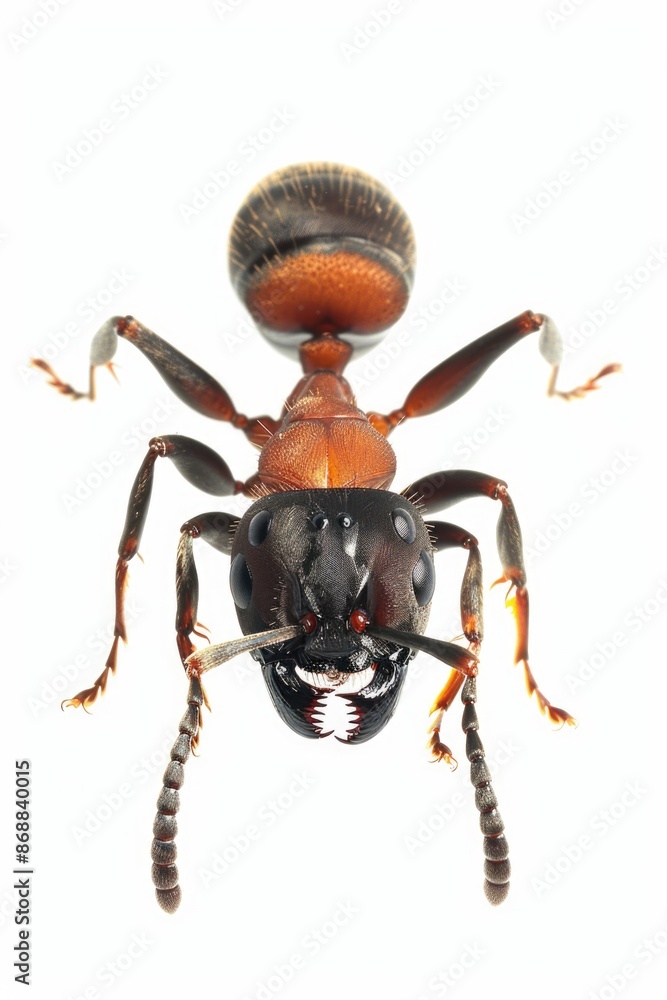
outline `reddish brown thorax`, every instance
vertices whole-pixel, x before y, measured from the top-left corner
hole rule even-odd
[[[258,470],[259,481],[271,491],[293,489],[355,487],[386,489],[392,482],[396,467],[395,454],[384,436],[372,427],[365,413],[356,407],[354,397],[346,380],[325,370],[304,379],[304,392],[293,400],[278,431],[271,437],[261,452]]]

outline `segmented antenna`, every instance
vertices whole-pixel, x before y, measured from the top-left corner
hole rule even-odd
[[[301,626],[287,626],[279,629],[271,629],[218,644],[194,652],[184,661],[190,677],[187,697],[188,707],[179,724],[179,734],[171,750],[171,758],[163,777],[163,786],[157,801],[157,813],[153,827],[154,838],[151,851],[152,863],[152,877],[158,903],[162,909],[169,913],[175,912],[180,904],[182,895],[178,880],[178,871],[175,861],[177,854],[175,839],[177,831],[176,815],[180,807],[179,791],[184,781],[183,766],[197,746],[202,722],[201,705],[209,706],[199,675],[244,652],[295,638],[302,630]],[[184,534],[181,538],[191,542],[190,537]]]
[[[184,781],[184,765],[197,744],[201,720],[201,708],[205,698],[200,679],[196,676],[191,678],[187,694],[188,707],[179,724],[179,734],[171,750],[171,759],[164,773],[163,786],[157,801],[157,813],[153,827],[154,838],[151,851],[153,863],[152,876],[158,903],[162,909],[169,913],[175,912],[181,902],[181,891],[178,881],[178,869],[175,863],[177,852],[175,840],[177,829],[176,814],[180,808],[179,791]]]
[[[491,775],[484,759],[485,753],[478,731],[479,724],[475,707],[476,697],[476,677],[468,677],[464,683],[461,698],[464,705],[462,727],[466,737],[466,754],[471,766],[470,778],[475,790],[475,804],[480,813],[480,827],[484,837],[483,846],[485,858],[484,870],[485,874],[484,891],[489,902],[493,905],[498,905],[506,899],[509,891],[510,865],[507,840],[504,835],[504,825],[497,808],[497,799],[491,783]]]

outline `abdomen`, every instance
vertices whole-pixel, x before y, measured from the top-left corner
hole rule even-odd
[[[236,216],[230,236],[230,272],[232,283],[265,336],[278,347],[296,350],[304,340],[327,334],[343,338],[357,348],[373,346],[385,330],[397,321],[406,307],[413,280],[415,253],[413,230],[407,216],[386,187],[361,171],[333,163],[298,164],[273,173],[252,190]]]

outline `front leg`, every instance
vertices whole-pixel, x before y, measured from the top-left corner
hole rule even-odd
[[[492,363],[511,347],[528,335],[540,332],[539,347],[542,354],[552,367],[547,392],[551,396],[555,395],[568,400],[581,397],[598,386],[596,381],[608,374],[620,371],[620,364],[607,365],[593,378],[573,390],[561,391],[556,389],[556,381],[563,353],[562,338],[553,321],[547,316],[527,311],[474,341],[442,362],[423,377],[410,391],[402,407],[386,415],[369,412],[368,416],[375,428],[386,436],[401,422],[408,418],[424,416],[435,412],[453,403],[470,390]]]
[[[180,657],[184,667],[187,671],[186,660],[196,649],[190,637],[191,633],[204,639],[201,633],[196,632],[199,585],[193,550],[193,540],[200,539],[205,541],[218,551],[226,555],[230,555],[238,518],[222,512],[207,512],[189,520],[182,526],[177,555],[176,582],[177,607],[176,622],[177,643]]]
[[[468,559],[462,582],[460,596],[460,612],[463,632],[468,643],[469,652],[478,655],[483,637],[483,613],[482,568],[477,539],[464,529],[450,522],[428,522],[429,532],[436,552],[449,548],[458,547],[468,551]],[[429,745],[434,761],[444,760],[453,770],[457,765],[450,749],[440,739],[442,720],[466,678],[459,672],[452,669],[446,683],[432,705],[429,714],[433,716],[429,728]]]

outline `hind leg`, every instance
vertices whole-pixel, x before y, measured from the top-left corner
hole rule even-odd
[[[556,382],[563,351],[562,339],[553,321],[547,316],[527,311],[474,341],[442,362],[423,377],[410,391],[402,407],[387,414],[369,413],[369,418],[378,431],[386,435],[405,419],[428,415],[452,404],[470,390],[495,360],[526,336],[538,332],[540,351],[552,367],[547,392],[568,400],[581,397],[598,388],[597,380],[621,369],[617,364],[607,365],[595,376],[581,386],[569,391],[556,390]]]
[[[115,355],[119,337],[129,341],[150,361],[176,396],[197,411],[211,418],[230,422],[243,431],[252,442],[259,445],[264,444],[278,427],[278,422],[270,417],[249,418],[237,412],[226,390],[202,368],[132,317],[112,317],[96,332],[91,345],[89,391],[85,392],[75,390],[72,386],[61,381],[50,366],[41,359],[32,359],[31,364],[49,375],[49,384],[72,399],[95,399],[95,371],[103,365],[113,372],[112,359]]]

